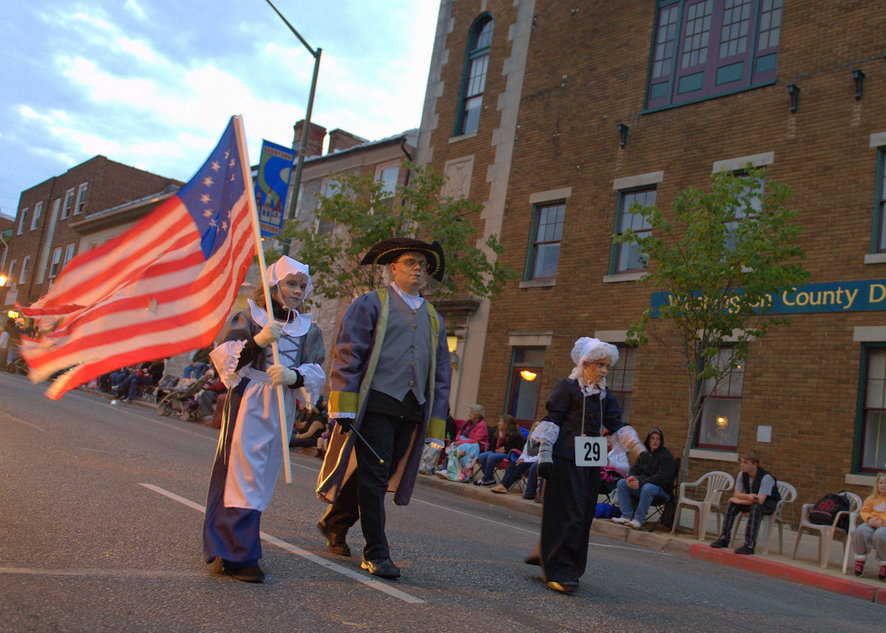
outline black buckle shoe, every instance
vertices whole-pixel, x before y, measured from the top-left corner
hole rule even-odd
[[[361,568],[368,571],[372,575],[390,579],[396,579],[400,577],[400,570],[393,563],[390,559],[384,559],[377,561],[371,561],[363,559],[361,563]]]
[[[571,594],[577,590],[578,586],[578,582],[572,581],[547,581],[546,586],[551,589],[562,593]]]
[[[321,520],[317,525],[318,530],[326,539],[326,545],[328,550],[332,553],[345,557],[351,557],[351,552],[347,544],[345,535],[335,533],[329,530]]]

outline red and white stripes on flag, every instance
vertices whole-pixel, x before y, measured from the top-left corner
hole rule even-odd
[[[41,320],[60,321],[52,331],[35,339],[24,339],[20,351],[29,365],[31,381],[45,380],[57,371],[71,368],[59,376],[46,392],[53,400],[90,379],[124,366],[166,357],[210,345],[225,322],[256,250],[252,220],[255,215],[248,159],[238,120],[232,118],[219,144],[191,181],[128,231],[110,241],[71,260],[48,294],[21,312]]]

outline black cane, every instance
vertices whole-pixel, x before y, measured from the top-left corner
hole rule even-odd
[[[380,464],[384,464],[384,461],[379,455],[376,451],[362,435],[352,426],[350,429],[365,445],[370,451],[378,460]]]

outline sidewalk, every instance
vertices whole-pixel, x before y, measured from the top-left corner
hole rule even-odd
[[[773,546],[768,554],[762,554],[763,545],[759,542],[755,556],[736,555],[731,549],[714,549],[708,546],[716,537],[716,520],[713,516],[709,521],[706,540],[700,541],[692,534],[694,513],[685,510],[680,517],[680,526],[674,535],[662,529],[637,531],[605,519],[595,519],[590,530],[593,534],[623,541],[635,545],[718,564],[742,569],[807,586],[811,586],[881,604],[886,604],[886,582],[877,579],[877,562],[869,557],[863,577],[855,577],[851,569],[852,559],[846,575],[842,575],[843,541],[837,541],[832,545],[827,568],[820,568],[818,561],[819,540],[816,534],[804,533],[800,541],[796,560],[791,558],[797,533],[786,526],[783,533],[782,552],[778,551],[777,533],[772,537]],[[445,492],[509,510],[541,517],[541,505],[523,498],[515,487],[506,495],[492,493],[489,488],[453,482],[430,475],[418,475],[417,486]],[[156,405],[151,401],[139,399],[119,406],[137,406],[156,411]],[[80,390],[111,400],[110,394],[84,389]],[[296,453],[302,449],[290,449]]]
[[[807,586],[811,586],[881,604],[886,604],[886,582],[877,579],[877,562],[869,557],[863,577],[857,577],[853,574],[851,557],[846,575],[842,575],[843,541],[832,543],[828,567],[823,569],[818,564],[819,539],[817,535],[804,532],[799,544],[796,561],[791,557],[796,539],[796,532],[784,526],[782,554],[778,550],[777,531],[773,536],[769,554],[762,554],[763,544],[758,542],[757,553],[752,556],[737,555],[730,549],[714,549],[708,546],[716,537],[716,518],[710,518],[706,540],[700,541],[692,534],[694,513],[690,511],[682,511],[680,519],[680,526],[674,536],[662,528],[651,531],[637,531],[605,519],[594,519],[591,530],[592,534],[619,540],[635,545],[718,564],[742,569]],[[541,516],[541,505],[525,499],[515,487],[506,495],[492,493],[489,488],[453,482],[429,475],[418,475],[418,486],[443,491],[525,514]]]

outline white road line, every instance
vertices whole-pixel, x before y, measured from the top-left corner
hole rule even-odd
[[[14,417],[4,413],[0,413],[0,417],[7,419],[12,421],[32,428],[47,434],[48,431],[39,426],[25,421],[19,418]]]
[[[415,604],[425,603],[425,601],[393,587],[378,580],[337,564],[261,531],[260,535],[262,540],[319,565],[363,584],[370,588],[377,590],[408,603]],[[190,500],[152,484],[142,483],[140,485],[159,494],[200,512],[205,512],[204,507]]]

